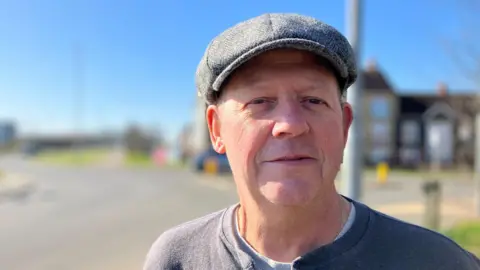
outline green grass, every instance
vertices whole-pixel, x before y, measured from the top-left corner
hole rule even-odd
[[[445,232],[444,234],[453,240],[466,249],[473,253],[480,258],[480,220],[473,220],[471,221],[465,221],[458,224],[453,227]]]
[[[124,163],[128,166],[134,166],[147,167],[154,166],[155,164],[152,158],[148,155],[143,154],[139,153],[128,153],[125,157]]]
[[[156,164],[154,160],[148,155],[143,154],[139,153],[130,153],[125,156],[125,162],[124,162],[126,166],[135,167],[157,167],[165,169],[175,169],[173,170],[183,169],[187,166],[179,161],[167,161],[164,165],[160,166]]]
[[[98,163],[105,159],[108,154],[108,150],[104,149],[87,149],[83,150],[63,150],[43,152],[36,156],[36,159],[43,162],[55,164],[70,165],[90,165]]]

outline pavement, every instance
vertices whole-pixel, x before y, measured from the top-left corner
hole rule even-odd
[[[110,270],[141,269],[145,255],[153,241],[165,230],[177,224],[223,208],[236,202],[236,193],[232,179],[228,177],[200,176],[187,171],[146,168],[97,167],[65,167],[41,164],[24,160],[18,156],[0,157],[0,169],[6,172],[9,184],[4,184],[0,197],[0,269],[17,270],[33,269]],[[363,201],[374,208],[409,222],[420,224],[422,215],[422,202],[421,181],[392,176],[386,185],[378,186],[368,175],[364,187]],[[471,181],[465,180],[443,181],[444,201],[444,226],[470,216],[474,205],[469,203],[473,193]]]
[[[33,186],[31,181],[25,175],[12,173],[3,173],[0,176],[0,202],[4,201],[20,199],[26,197],[29,193],[33,191]]]

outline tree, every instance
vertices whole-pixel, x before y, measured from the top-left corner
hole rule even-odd
[[[476,87],[480,89],[480,37],[479,33],[480,23],[480,0],[452,0],[452,4],[456,6],[456,11],[452,12],[452,16],[455,16],[455,21],[458,22],[455,36],[448,37],[444,43],[447,50],[448,54],[465,78],[473,82]]]
[[[458,98],[451,101],[453,108],[461,110],[463,115],[462,119],[471,123],[466,125],[472,127],[472,134],[475,127],[475,118],[476,114],[480,113],[480,37],[478,29],[480,28],[480,0],[447,0],[450,5],[454,7],[450,12],[450,16],[453,16],[454,30],[449,36],[443,39],[443,44],[447,54],[456,68],[468,81],[472,82],[478,95],[477,98]],[[472,138],[467,141],[461,141],[457,142],[459,164],[464,164],[473,165],[475,151],[471,147],[476,139]]]
[[[131,124],[127,129],[124,136],[124,140],[126,148],[129,153],[149,155],[154,149],[154,148],[158,143],[157,139],[153,135],[148,133],[143,130],[137,124]]]

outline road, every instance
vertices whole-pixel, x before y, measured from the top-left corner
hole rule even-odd
[[[0,169],[16,173],[32,184],[28,190],[9,200],[0,200],[0,269],[17,270],[52,270],[141,269],[145,254],[156,237],[164,230],[182,222],[228,206],[236,201],[236,196],[234,186],[230,179],[198,176],[185,171],[138,168],[74,168],[49,166],[42,164],[23,161],[16,156],[0,158]],[[388,184],[379,187],[372,181],[373,177],[367,175],[364,190],[364,201],[369,205],[386,213],[413,223],[421,224],[422,208],[421,181],[398,176],[391,177]],[[444,182],[444,224],[449,225],[453,222],[469,215],[469,199],[473,193],[470,181]]]
[[[0,168],[22,173],[23,177],[31,178],[34,185],[29,195],[12,201],[1,201],[0,206],[0,269],[17,270],[54,270],[77,269],[81,270],[140,269],[146,252],[156,237],[164,230],[183,221],[200,216],[229,205],[235,201],[234,190],[218,184],[211,184],[208,179],[201,179],[187,172],[171,171],[161,171],[153,169],[71,168],[53,167],[26,163],[14,158],[0,159]]]

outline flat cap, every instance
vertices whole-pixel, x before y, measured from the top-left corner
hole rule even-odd
[[[272,13],[258,16],[235,25],[214,38],[208,46],[198,66],[195,81],[198,93],[210,105],[214,100],[226,79],[240,66],[259,54],[275,49],[295,49],[309,51],[327,60],[332,66],[339,82],[342,93],[354,83],[357,77],[356,60],[351,46],[346,38],[337,30],[333,27],[314,18],[297,14],[283,13]]]

